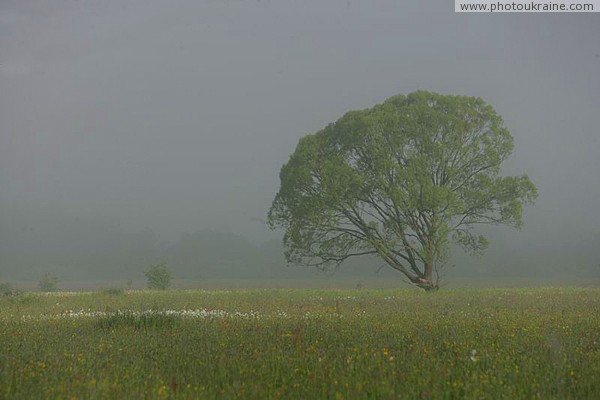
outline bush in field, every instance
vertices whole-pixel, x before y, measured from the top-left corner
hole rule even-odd
[[[47,292],[54,292],[58,290],[58,286],[59,280],[55,275],[48,273],[46,273],[38,283],[38,287],[40,291]]]
[[[11,296],[17,294],[17,292],[9,282],[0,282],[0,296]]]
[[[170,286],[172,278],[171,273],[163,262],[158,264],[148,266],[148,269],[145,274],[147,278],[147,282],[148,288],[153,289],[165,290]]]

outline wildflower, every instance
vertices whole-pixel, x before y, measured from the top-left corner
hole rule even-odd
[[[477,350],[475,349],[471,349],[469,358],[470,358],[471,361],[476,362],[477,360]]]

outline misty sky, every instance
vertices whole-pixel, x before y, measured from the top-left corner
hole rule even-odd
[[[67,215],[90,215],[117,219],[126,230],[150,229],[168,239],[183,232],[211,228],[230,230],[257,238],[270,238],[268,229],[252,218],[264,218],[279,184],[277,175],[301,136],[315,132],[350,109],[370,107],[393,95],[419,89],[482,97],[498,111],[515,137],[515,150],[505,169],[510,173],[527,173],[540,190],[537,206],[526,209],[524,230],[510,235],[566,237],[600,232],[600,56],[600,14],[455,14],[451,2],[398,1],[218,0],[161,1],[13,1],[1,0],[0,13],[0,214],[14,207],[49,207]]]

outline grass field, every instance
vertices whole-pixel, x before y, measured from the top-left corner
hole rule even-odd
[[[600,399],[600,289],[539,289],[446,289],[432,295],[409,289],[357,290],[251,290],[111,291],[88,293],[24,294],[0,297],[0,399],[134,398],[256,398],[260,399],[373,398],[455,398],[480,399],[557,398]]]

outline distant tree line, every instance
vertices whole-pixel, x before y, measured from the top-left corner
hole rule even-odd
[[[125,231],[115,220],[69,217],[52,212],[32,211],[0,214],[0,281],[28,280],[38,282],[47,272],[63,281],[106,279],[143,279],[149,265],[165,262],[176,279],[234,278],[280,278],[313,277],[318,273],[306,267],[288,266],[283,256],[281,241],[276,239],[256,245],[240,234],[210,230],[204,230],[183,234],[172,243],[165,242],[150,229],[134,232]],[[536,276],[543,272],[546,276],[565,274],[581,277],[600,277],[600,232],[565,237],[549,232],[540,244],[524,243],[520,246],[507,242],[512,239],[508,233],[491,237],[494,244],[483,258],[462,257],[459,252],[448,263],[450,269],[453,262],[462,266],[451,273],[453,277],[476,273],[482,276],[521,276],[528,274]],[[345,262],[337,273],[344,276],[379,276],[386,274],[395,275],[384,268],[377,272],[381,264],[374,260],[366,257]],[[521,268],[526,263],[529,269]]]

